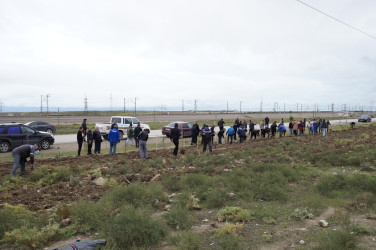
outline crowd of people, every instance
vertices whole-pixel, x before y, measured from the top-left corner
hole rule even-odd
[[[260,136],[264,138],[269,137],[274,138],[278,132],[280,137],[286,136],[288,130],[290,136],[297,136],[302,135],[307,132],[314,135],[320,133],[325,137],[328,131],[330,124],[329,120],[322,119],[318,120],[315,119],[306,121],[306,118],[300,121],[292,120],[286,126],[283,119],[277,124],[276,120],[270,125],[270,119],[267,117],[259,123],[259,128],[257,128],[257,124],[250,120],[248,125],[246,120],[241,121],[237,118],[234,123],[229,126],[227,130],[224,126],[225,122],[222,118],[217,124],[219,128],[218,132],[215,131],[216,125],[210,127],[204,124],[201,129],[197,122],[191,127],[191,145],[197,145],[198,141],[198,136],[201,136],[201,143],[203,146],[203,152],[207,151],[212,152],[212,146],[216,135],[218,138],[218,144],[222,144],[222,140],[226,140],[224,136],[227,136],[227,143],[231,144],[239,139],[239,143],[243,143],[247,138],[254,139]],[[78,149],[77,156],[80,156],[83,144],[86,140],[87,144],[87,154],[92,156],[92,146],[94,142],[94,154],[101,154],[101,144],[104,139],[97,126],[93,132],[91,127],[87,127],[87,119],[84,119],[77,133],[77,137]],[[149,159],[147,148],[148,135],[151,130],[141,128],[140,123],[134,128],[131,123],[127,131],[127,136],[126,145],[130,142],[139,150],[140,158]],[[18,167],[21,166],[20,174],[24,174],[26,159],[30,157],[33,169],[34,167],[34,154],[39,154],[39,145],[23,145],[13,150],[12,154],[14,159],[11,175],[14,175]],[[120,142],[121,138],[116,121],[111,126],[108,136],[108,140],[110,144],[109,155],[116,155],[116,145]],[[181,136],[181,132],[176,122],[170,134],[170,138],[174,145],[173,155],[177,156],[179,147],[179,140]]]

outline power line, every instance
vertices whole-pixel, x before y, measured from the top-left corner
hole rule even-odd
[[[328,17],[333,19],[338,22],[343,24],[353,29],[370,37],[376,40],[376,37],[369,34],[355,27],[340,20],[328,14],[327,14],[320,10],[312,6],[307,4],[307,3],[302,2],[301,0],[297,0],[297,1],[322,14]]]

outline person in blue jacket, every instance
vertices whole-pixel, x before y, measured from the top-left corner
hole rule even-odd
[[[286,131],[286,127],[285,127],[283,122],[281,122],[278,128],[279,136],[280,137],[282,137],[283,134],[285,136]]]
[[[227,139],[228,142],[229,140],[231,145],[232,144],[233,138],[235,132],[233,126],[229,126],[231,127],[226,131]]]
[[[110,149],[109,154],[112,155],[112,154],[115,155],[116,153],[116,146],[120,141],[120,134],[117,128],[116,129],[115,127],[111,129],[108,136],[108,140],[110,143]]]
[[[317,129],[318,125],[317,121],[314,119],[313,124],[313,134],[316,134],[317,133]]]
[[[238,134],[240,139],[240,143],[242,143],[246,140],[246,136],[247,128],[246,128],[242,125],[241,125],[238,130]]]

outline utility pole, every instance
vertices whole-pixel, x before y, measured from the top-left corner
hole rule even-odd
[[[197,99],[195,99],[194,102],[194,111],[197,112]]]
[[[48,98],[49,100],[50,94],[47,94],[46,97],[46,102],[47,106],[46,104],[47,108],[47,116],[48,118],[48,114],[49,108],[48,110],[49,107],[48,102],[49,104]]]
[[[43,95],[41,95],[41,100],[40,113],[42,116],[43,108]]]
[[[284,105],[284,114],[286,112],[285,107],[285,102]]]
[[[88,103],[86,94],[85,92],[84,105],[84,111],[85,115],[88,115]]]
[[[261,98],[260,107],[260,113],[262,113],[263,107],[263,102]]]
[[[134,100],[135,108],[134,113],[135,111],[135,117],[137,113],[136,111],[137,105],[137,101],[138,97],[135,97]]]
[[[242,101],[240,101],[240,115],[242,112],[242,108],[241,110],[242,106]]]
[[[0,99],[0,113],[2,113],[3,105],[2,101]]]
[[[184,100],[182,100],[182,112],[184,112]]]
[[[226,112],[227,114],[229,110],[228,105],[228,100],[227,103],[227,112]]]
[[[297,113],[299,110],[299,103],[297,103]]]
[[[58,126],[59,124],[59,118],[60,114],[59,107],[58,108]]]

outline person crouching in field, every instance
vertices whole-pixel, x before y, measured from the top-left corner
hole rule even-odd
[[[39,154],[39,147],[36,143],[35,145],[23,145],[16,148],[12,151],[12,155],[14,159],[13,167],[11,171],[10,175],[14,175],[16,172],[19,165],[20,165],[20,175],[23,175],[25,171],[25,165],[27,161],[27,158],[30,157],[30,161],[32,165],[30,170],[33,170],[35,165],[34,164],[34,154],[37,155]]]
[[[275,120],[270,127],[271,131],[271,137],[274,138],[277,130],[277,125]]]
[[[212,148],[211,139],[212,135],[211,131],[207,125],[206,125],[204,129],[202,129],[201,133],[202,137],[203,147],[203,152],[207,152],[206,151],[207,146],[209,148],[209,152],[212,152]]]
[[[148,129],[144,129],[143,132],[142,130],[138,136],[139,144],[139,148],[140,158],[143,159],[141,158],[149,159],[147,148],[147,145],[148,135],[150,132],[150,130]]]
[[[108,137],[108,140],[110,144],[110,149],[109,154],[112,155],[112,154],[115,155],[116,153],[116,147],[118,142],[119,144],[120,140],[120,134],[117,128],[114,127],[114,128],[110,130]]]
[[[228,142],[229,140],[231,145],[232,143],[234,134],[234,130],[233,126],[229,126],[231,127],[226,131],[227,139]]]
[[[286,133],[286,129],[282,121],[278,128],[279,133],[279,137],[282,137],[282,134],[284,137]]]
[[[222,144],[222,137],[224,140],[224,133],[226,129],[224,128],[222,128],[218,133],[218,144]]]

